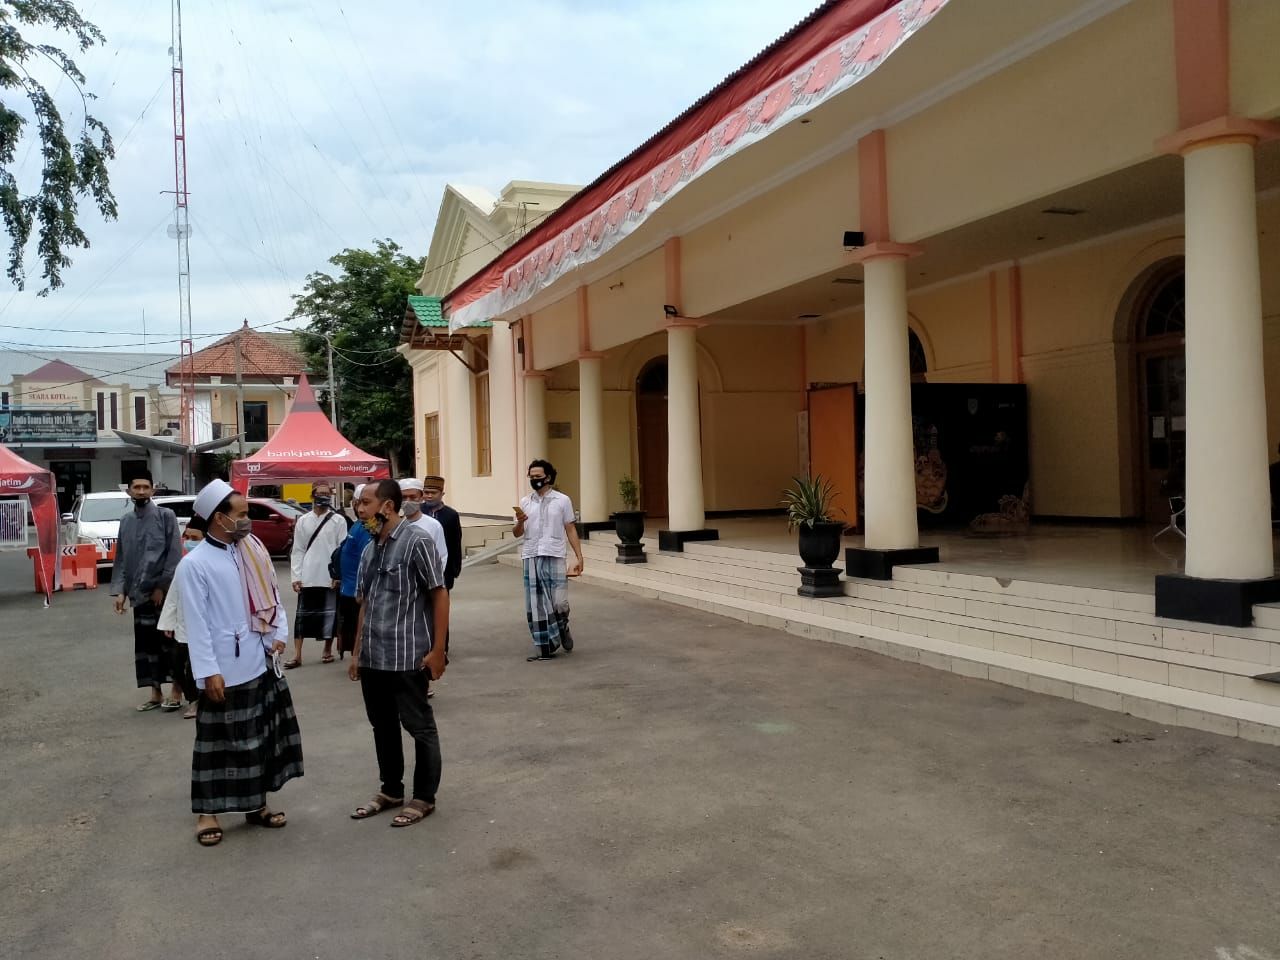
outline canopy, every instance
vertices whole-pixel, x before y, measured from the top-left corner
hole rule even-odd
[[[51,599],[53,591],[60,588],[59,539],[60,518],[53,474],[48,469],[37,466],[23,459],[4,446],[0,446],[0,496],[28,496],[36,526],[40,565],[37,575],[47,599]]]
[[[231,469],[231,484],[239,492],[246,493],[251,485],[292,480],[309,480],[350,478],[355,482],[390,478],[388,461],[375,457],[354,446],[341,435],[322,411],[304,374],[300,380],[291,410],[273,437],[252,456],[233,462]]]

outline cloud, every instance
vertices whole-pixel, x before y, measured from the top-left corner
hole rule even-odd
[[[816,0],[631,0],[624,4],[571,0],[406,4],[380,0],[211,0],[184,8],[184,54],[190,201],[192,305],[196,332],[227,332],[245,319],[258,326],[282,322],[306,276],[343,248],[390,236],[415,255],[425,255],[443,188],[450,181],[496,189],[514,178],[586,184],[810,11]],[[86,204],[80,209],[92,249],[74,252],[64,289],[39,299],[39,262],[30,259],[28,292],[0,291],[0,323],[24,325],[22,332],[0,327],[0,340],[46,344],[119,345],[139,343],[143,310],[150,339],[173,339],[179,330],[175,242],[167,236],[174,190],[168,11],[122,4],[90,5],[109,44],[79,58],[98,99],[93,108],[117,139],[118,155],[111,171],[121,219],[104,224]],[[38,149],[20,174],[32,177]]]

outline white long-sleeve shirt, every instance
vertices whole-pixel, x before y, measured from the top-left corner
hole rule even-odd
[[[283,604],[277,609],[275,630],[268,636],[249,627],[248,603],[237,565],[242,561],[235,546],[227,546],[206,537],[178,566],[175,583],[181,595],[182,613],[193,672],[198,687],[203,689],[206,678],[220,674],[228,688],[253,680],[267,670],[270,647],[277,641],[287,642],[289,638],[287,616]]]
[[[167,593],[164,602],[157,624],[157,629],[163,632],[172,632],[175,642],[182,644],[187,644],[180,583],[175,572],[175,576]]]
[[[322,516],[312,511],[298,518],[295,525],[291,561],[292,582],[301,582],[304,587],[331,587],[332,581],[329,571],[329,560],[334,550],[341,546],[348,532],[347,525],[341,516],[330,511]],[[308,549],[313,534],[324,520],[325,515],[329,517]]]
[[[439,522],[424,511],[411,523],[428,535],[435,548],[437,558],[440,562],[442,571],[447,565],[448,559],[448,549],[443,527]]]

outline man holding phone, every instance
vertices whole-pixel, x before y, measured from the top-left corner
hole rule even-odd
[[[442,765],[438,733],[428,695],[428,681],[442,677],[446,666],[444,641],[449,627],[449,597],[444,585],[444,565],[427,534],[401,517],[402,497],[400,485],[392,479],[366,483],[356,504],[357,515],[374,536],[362,555],[357,586],[360,608],[354,649],[348,670],[351,680],[360,682],[368,719],[372,727],[381,783],[379,793],[351,814],[352,819],[366,819],[386,809],[404,806],[391,822],[392,827],[412,826],[434,812]],[[405,803],[404,760],[400,726],[415,740],[415,765],[411,800]]]

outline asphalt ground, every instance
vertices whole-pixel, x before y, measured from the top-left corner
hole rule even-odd
[[[198,848],[188,804],[192,724],[179,714],[135,713],[130,618],[113,615],[105,588],[59,595],[47,611],[33,594],[26,557],[0,555],[0,890],[0,957],[72,958],[601,958],[1121,958],[1280,959],[1280,750],[1146,721],[583,585],[573,586],[574,654],[530,665],[518,572],[497,566],[467,571],[453,595],[452,663],[434,702],[446,761],[437,814],[413,828],[389,830],[390,815],[356,823],[347,814],[377,788],[372,740],[358,691],[340,664],[319,665],[319,644],[308,643],[306,666],[288,674],[302,727],[307,774],[272,798],[290,817],[286,830],[250,828],[230,816],[221,846]]]

